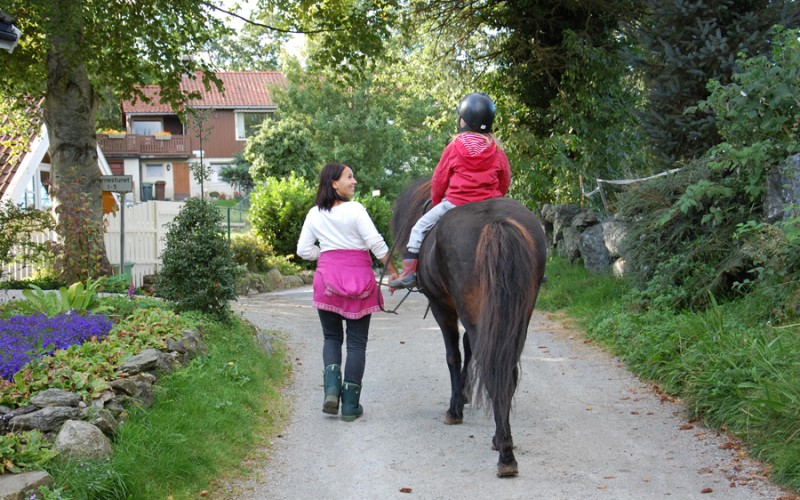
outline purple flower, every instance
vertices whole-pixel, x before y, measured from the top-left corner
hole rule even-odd
[[[76,344],[80,344],[93,337],[100,339],[106,337],[112,328],[112,322],[107,316],[90,314],[81,315],[72,311],[51,317],[41,314],[26,316],[14,316],[6,320],[0,320],[0,377],[10,381],[15,373],[31,360],[40,356],[50,354],[59,349],[64,349]]]

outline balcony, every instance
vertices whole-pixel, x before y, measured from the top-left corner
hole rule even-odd
[[[97,134],[97,141],[105,157],[162,157],[189,158],[191,151],[191,142],[189,137],[184,135],[172,135],[168,139],[151,135],[121,134]]]

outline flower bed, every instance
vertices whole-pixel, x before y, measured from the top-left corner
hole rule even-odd
[[[0,378],[11,381],[15,373],[31,360],[44,355],[53,353],[56,349],[66,349],[73,345],[78,345],[92,338],[99,339],[107,336],[112,327],[112,321],[104,314],[91,314],[83,315],[72,313],[64,313],[48,318],[44,313],[27,316],[15,316],[5,320],[0,320]]]

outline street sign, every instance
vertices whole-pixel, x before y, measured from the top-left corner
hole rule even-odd
[[[119,193],[127,193],[132,192],[133,188],[132,175],[120,175],[116,176],[112,175],[110,176],[100,176],[102,191],[107,191]]]

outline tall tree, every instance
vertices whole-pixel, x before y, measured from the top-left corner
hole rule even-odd
[[[642,119],[655,151],[664,162],[697,158],[721,140],[712,114],[701,112],[688,114],[684,111],[709,96],[707,85],[710,80],[717,80],[723,85],[729,84],[738,54],[753,56],[765,53],[770,43],[769,31],[776,23],[788,28],[800,26],[800,6],[796,0],[648,0],[649,11],[647,17],[638,26],[638,36],[643,49],[643,56],[636,64],[643,72],[649,94],[649,106]]]
[[[277,103],[278,120],[265,122],[259,134],[248,140],[245,156],[252,164],[251,173],[257,183],[268,177],[285,177],[291,170],[311,181],[315,181],[321,165],[329,161],[339,161],[352,165],[359,181],[359,190],[367,193],[379,189],[384,197],[398,194],[409,178],[429,172],[436,163],[447,138],[427,125],[426,119],[439,111],[432,100],[417,98],[392,83],[386,85],[373,78],[363,78],[353,81],[332,75],[321,78],[296,66],[287,69],[288,89],[274,89],[273,96]]]
[[[99,227],[88,236],[92,241],[89,248],[103,248],[101,191],[96,150],[96,117],[98,102],[98,89],[113,89],[126,98],[137,93],[134,86],[146,81],[162,86],[161,99],[178,104],[190,97],[182,94],[179,84],[183,75],[207,69],[203,62],[192,58],[212,37],[221,24],[211,13],[210,6],[193,0],[132,0],[123,2],[95,0],[9,0],[4,5],[4,10],[16,18],[23,35],[19,45],[12,55],[0,50],[0,87],[5,97],[45,96],[44,119],[48,132],[56,207],[63,204],[58,194],[74,190],[88,195],[89,207],[78,207],[65,203],[58,209],[59,217],[88,221],[82,227]],[[80,279],[105,271],[101,269],[83,269],[84,276],[65,276],[69,279]],[[67,249],[66,254],[81,259],[86,257]],[[213,79],[210,74],[204,78],[209,85]],[[71,240],[60,234],[65,243]]]

